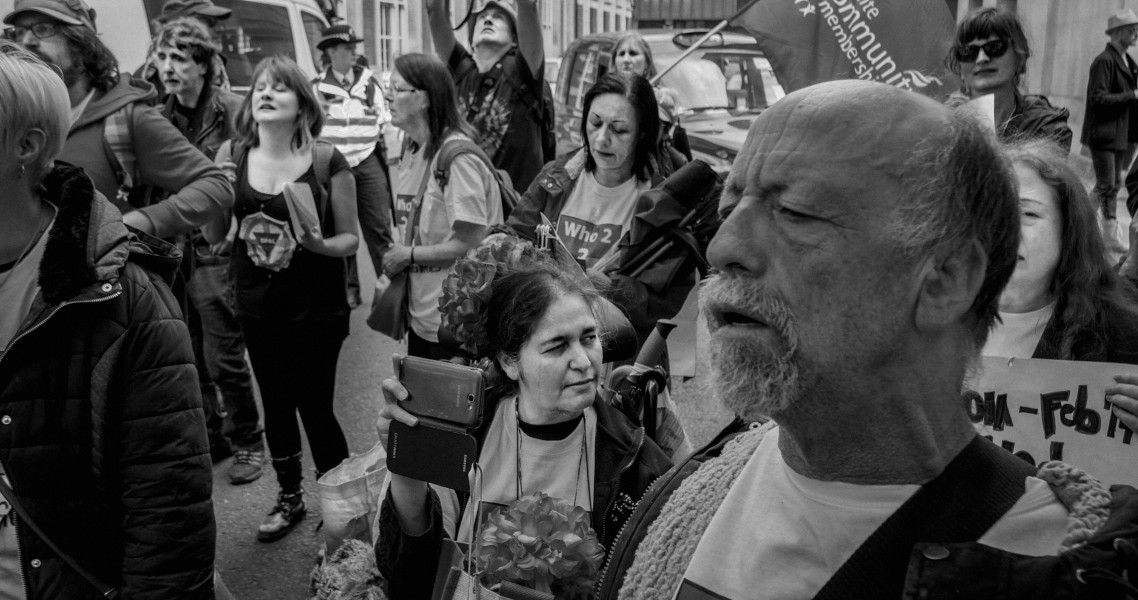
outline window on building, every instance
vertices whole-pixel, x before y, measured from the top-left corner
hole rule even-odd
[[[590,16],[589,21],[590,25],[589,29],[589,33],[595,33],[599,31],[598,24],[598,16],[596,8],[589,8]]]

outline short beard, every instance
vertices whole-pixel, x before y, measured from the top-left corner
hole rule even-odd
[[[713,392],[722,404],[738,416],[751,421],[765,420],[791,410],[801,397],[800,370],[796,353],[798,339],[791,310],[780,300],[764,292],[762,286],[751,279],[740,277],[725,277],[721,275],[707,280],[700,291],[700,304],[711,332],[710,349],[711,384]],[[756,314],[778,337],[780,343],[773,347],[756,339],[743,336],[724,337],[715,335],[716,324],[709,316],[709,308],[714,306],[721,308],[734,307]]]

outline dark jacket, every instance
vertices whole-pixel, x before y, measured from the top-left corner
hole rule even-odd
[[[625,415],[598,398],[593,405],[597,415],[596,464],[592,519],[592,526],[605,549],[611,548],[637,501],[653,482],[671,467],[670,459],[646,435],[642,428],[634,427]],[[418,538],[403,534],[389,494],[381,508],[379,541],[376,546],[378,568],[390,585],[390,597],[394,600],[429,598],[434,583],[444,533],[441,526],[442,513],[437,495],[431,489],[429,499],[431,527]],[[488,418],[476,436],[480,441],[491,425]],[[488,406],[486,414],[492,414],[494,409]]]
[[[585,149],[575,152],[567,153],[546,165],[534,180],[508,218],[506,224],[516,235],[532,242],[536,240],[535,227],[542,223],[541,214],[545,215],[551,222],[556,223],[580,176],[585,170]],[[609,273],[613,285],[608,295],[612,301],[624,310],[637,333],[640,343],[644,342],[658,320],[675,316],[682,307],[691,289],[696,283],[694,276],[686,279],[679,284],[666,287],[656,286],[651,282]],[[651,177],[652,188],[659,186],[668,174],[654,167]],[[683,165],[686,161],[677,151],[670,150],[675,165]],[[623,248],[627,239],[620,241]]]
[[[231,92],[208,86],[203,90],[201,124],[200,128],[193,136],[188,130],[190,124],[186,118],[175,111],[176,97],[172,94],[166,95],[162,108],[162,115],[172,122],[177,129],[199,150],[209,159],[213,160],[221,144],[236,137],[236,119],[244,98]]]
[[[45,181],[45,198],[59,206],[39,270],[40,293],[0,364],[0,458],[17,495],[44,533],[76,562],[109,585],[120,587],[122,599],[211,598],[215,537],[212,501],[212,472],[202,406],[188,330],[163,277],[172,277],[180,256],[172,246],[151,238],[144,241],[126,229],[117,210],[97,193],[81,170],[60,165]],[[26,527],[16,526],[28,599],[78,599],[102,597]]]
[[[1129,143],[1138,143],[1138,102],[1134,96],[1138,68],[1133,61],[1108,42],[1106,49],[1095,58],[1091,65],[1086,97],[1086,110],[1081,140],[1083,144],[1093,148],[1120,151],[1125,151]]]
[[[1015,109],[1000,135],[1001,140],[1011,140],[1023,138],[1047,138],[1057,143],[1066,152],[1070,151],[1073,135],[1068,123],[1069,111],[1064,108],[1053,106],[1045,96],[1035,95],[1022,96],[1017,92],[1015,96]]]
[[[999,550],[975,542],[943,545],[928,553],[923,550],[938,544],[918,544],[910,555],[905,576],[904,600],[958,599],[993,600],[1065,599],[1123,600],[1128,597],[1120,584],[1124,570],[1138,570],[1138,492],[1128,486],[1113,486],[1110,491],[1111,500],[1107,508],[1100,505],[1107,492],[1098,482],[1084,474],[1083,478],[1052,480],[1043,474],[1039,476],[1053,486],[1066,486],[1055,493],[1061,498],[1070,497],[1071,524],[1066,542],[1072,545],[1057,556],[1028,557]],[[706,446],[684,462],[674,467],[650,487],[633,512],[609,556],[609,563],[602,572],[595,597],[605,600],[618,598],[628,570],[640,559],[663,564],[673,557],[661,557],[637,551],[672,495],[686,479],[707,463],[723,456],[729,443],[757,426],[737,419]],[[661,589],[654,598],[671,598],[675,590]],[[731,472],[720,465],[717,478],[729,477]],[[1108,515],[1101,523],[1095,515],[1103,511]],[[686,565],[667,564],[670,569],[685,569]],[[714,512],[718,506],[706,505],[703,509]],[[691,530],[690,535],[703,535],[701,530]],[[745,462],[751,453],[745,453],[741,459]],[[1086,544],[1075,544],[1074,538]]]

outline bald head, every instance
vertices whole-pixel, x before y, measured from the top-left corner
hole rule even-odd
[[[756,119],[729,176],[723,202],[732,203],[742,194],[782,188],[797,182],[816,182],[812,188],[800,187],[822,210],[833,211],[827,218],[841,219],[850,214],[872,211],[889,224],[887,232],[899,256],[910,260],[980,241],[988,257],[987,274],[972,309],[977,340],[983,341],[995,316],[998,296],[1014,268],[1018,233],[1018,217],[1013,175],[990,137],[971,117],[958,113],[926,97],[883,84],[854,80],[842,80],[815,85],[789,94]]]

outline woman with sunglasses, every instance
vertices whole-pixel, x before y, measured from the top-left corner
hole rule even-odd
[[[954,44],[945,61],[947,66],[962,79],[962,90],[950,98],[948,105],[957,105],[988,94],[994,94],[996,132],[1002,140],[1043,137],[1050,139],[1069,152],[1072,140],[1072,133],[1067,123],[1069,113],[1067,109],[1052,106],[1045,96],[1026,95],[1021,91],[1027,62],[1031,52],[1022,26],[1015,14],[989,7],[970,12],[958,25]]]

